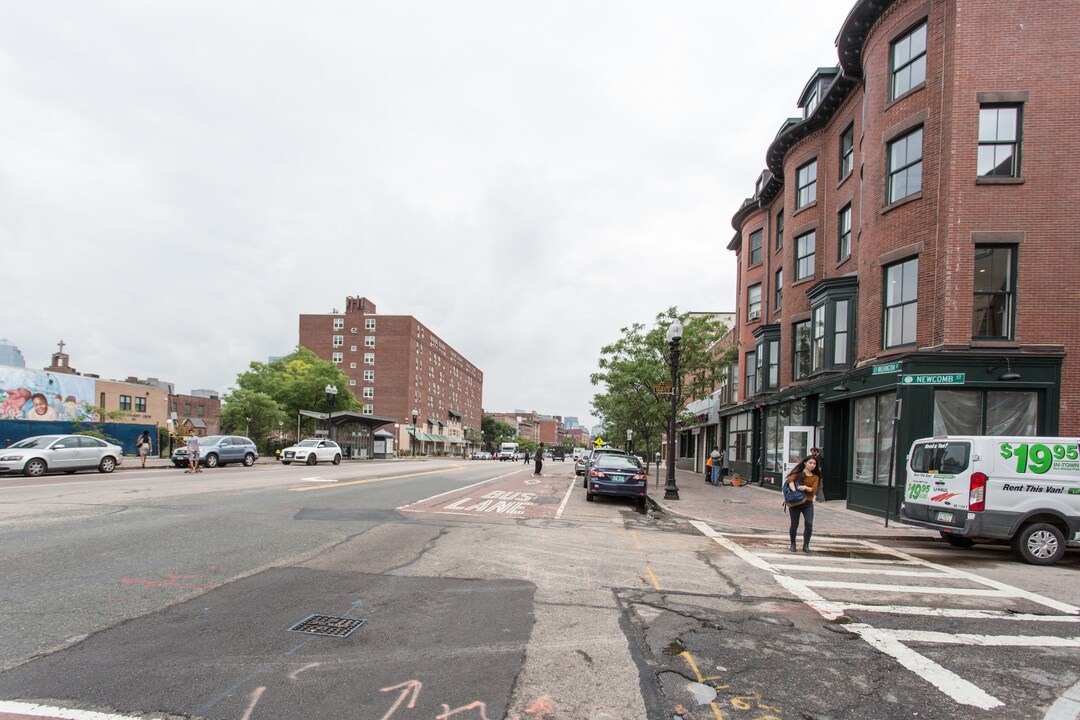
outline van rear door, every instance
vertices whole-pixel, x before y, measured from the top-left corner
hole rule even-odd
[[[971,509],[981,509],[976,502],[982,498],[972,486],[972,444],[969,439],[949,438],[918,440],[912,447],[909,458],[904,501],[906,517],[942,527],[963,527],[966,513],[971,502],[977,505]]]

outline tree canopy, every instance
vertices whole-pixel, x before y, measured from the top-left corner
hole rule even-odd
[[[667,329],[677,317],[685,327],[680,344],[679,377],[674,389],[676,407],[681,410],[690,398],[702,398],[714,391],[723,379],[730,363],[733,349],[721,350],[716,344],[727,333],[727,327],[711,315],[680,315],[675,306],[657,315],[655,325],[649,328],[639,322],[621,329],[621,338],[602,348],[597,371],[590,376],[591,383],[604,388],[592,398],[593,412],[602,419],[606,443],[621,446],[626,442],[626,430],[633,430],[633,448],[649,453],[658,448],[669,423],[671,399],[664,386],[671,384],[670,349],[666,336]]]
[[[360,404],[351,391],[347,377],[335,364],[321,359],[305,347],[299,346],[287,356],[266,363],[252,362],[249,370],[237,375],[237,386],[223,397],[222,426],[235,432],[248,431],[254,438],[267,437],[279,429],[279,422],[290,428],[300,409],[321,412],[326,412],[326,386],[331,385],[338,389],[334,409],[344,411],[359,411]],[[308,427],[312,427],[314,421],[305,418]]]
[[[505,422],[497,420],[491,416],[483,415],[481,423],[481,430],[485,446],[496,450],[500,444],[504,442],[513,442],[518,432],[513,426]]]

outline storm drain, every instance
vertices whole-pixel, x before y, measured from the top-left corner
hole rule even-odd
[[[334,637],[346,637],[366,623],[366,619],[361,619],[317,614],[313,614],[291,627],[287,631]]]

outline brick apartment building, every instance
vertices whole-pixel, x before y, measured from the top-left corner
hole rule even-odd
[[[421,454],[460,454],[466,449],[465,432],[472,428],[479,430],[481,423],[483,372],[414,317],[402,315],[377,315],[375,303],[364,297],[347,297],[344,313],[299,316],[299,342],[321,358],[334,363],[346,374],[354,394],[362,405],[362,414],[395,419],[394,440],[403,451]]]
[[[506,423],[515,428],[519,437],[538,443],[542,442],[549,447],[563,442],[564,430],[561,416],[542,415],[534,411],[515,411],[513,412],[487,412],[483,413],[498,421]]]
[[[207,390],[193,390],[191,394],[174,394],[170,396],[170,412],[175,414],[175,421],[178,432],[185,434],[189,431],[199,436],[217,435],[221,432],[220,420],[221,412],[221,402],[220,397],[216,392]]]
[[[815,70],[797,101],[803,115],[786,120],[766,152],[766,169],[731,221],[736,233],[728,246],[738,261],[737,318],[732,339],[739,344],[738,360],[716,402],[715,427],[685,426],[679,433],[680,466],[699,467],[702,443],[694,441],[711,430],[725,448],[733,470],[765,486],[777,486],[786,470],[813,444],[824,450],[824,494],[864,513],[896,513],[901,499],[906,448],[918,437],[940,434],[1080,434],[1080,290],[1070,276],[1078,214],[1073,178],[1080,140],[1073,115],[1080,104],[1080,64],[1075,49],[1080,3],[1070,2],[1019,3],[997,0],[961,4],[956,0],[858,0],[850,12],[837,38],[840,65]]]

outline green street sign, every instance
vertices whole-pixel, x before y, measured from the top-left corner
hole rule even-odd
[[[953,373],[951,374],[920,374],[906,375],[902,376],[902,384],[907,385],[961,385],[965,384],[965,373]]]
[[[891,363],[873,366],[871,374],[875,375],[893,373],[899,372],[900,368],[900,363]]]

